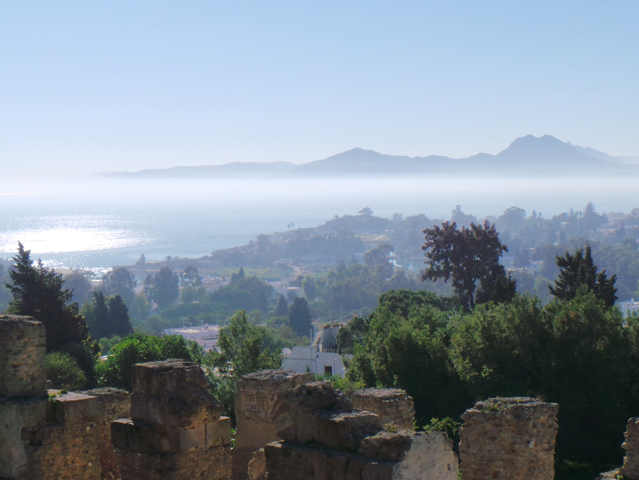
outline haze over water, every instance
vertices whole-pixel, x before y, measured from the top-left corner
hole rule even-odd
[[[591,200],[599,212],[628,212],[639,205],[639,192],[632,178],[599,179],[593,178],[567,179],[421,179],[359,180],[213,181],[163,182],[67,182],[53,185],[33,184],[20,190],[5,189],[8,193],[0,197],[0,257],[8,258],[14,255],[19,241],[47,264],[59,268],[77,268],[103,271],[115,265],[133,264],[143,252],[148,261],[161,260],[167,256],[198,257],[217,249],[243,245],[258,235],[285,231],[289,228],[315,227],[338,215],[356,215],[361,208],[369,206],[377,216],[389,217],[396,213],[407,215],[423,213],[430,218],[448,219],[456,205],[461,205],[463,211],[481,219],[489,215],[498,216],[508,207],[515,206],[526,209],[528,214],[535,210],[547,218],[572,208],[580,211]]]

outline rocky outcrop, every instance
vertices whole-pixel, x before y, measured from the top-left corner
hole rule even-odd
[[[461,417],[465,423],[461,428],[459,450],[463,480],[514,479],[539,480],[552,480],[554,476],[554,453],[557,430],[557,421],[558,405],[526,397],[494,398],[479,402],[473,408],[466,411]]]

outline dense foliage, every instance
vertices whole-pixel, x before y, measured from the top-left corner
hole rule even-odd
[[[106,360],[98,363],[96,367],[98,382],[101,386],[111,386],[131,390],[131,382],[132,366],[136,363],[158,361],[169,359],[178,359],[201,363],[203,355],[202,349],[194,342],[185,339],[181,336],[167,336],[159,337],[136,333],[125,338],[122,342],[115,345],[110,349],[110,354]]]
[[[57,352],[53,352],[46,356],[45,366],[47,378],[51,383],[51,388],[69,390],[82,390],[86,388],[88,383],[87,377],[74,358],[69,354]]]
[[[218,344],[219,352],[211,351],[204,360],[209,369],[209,375],[216,395],[224,405],[226,414],[234,418],[234,395],[238,379],[245,374],[265,369],[279,368],[282,360],[281,353],[281,346],[273,345],[269,348],[267,328],[251,325],[245,312],[241,310],[231,318],[228,326],[220,330]]]
[[[500,242],[495,226],[486,222],[482,225],[476,225],[471,222],[469,227],[458,228],[456,223],[445,222],[440,226],[424,230],[426,240],[424,247],[427,259],[427,267],[422,276],[423,280],[434,280],[442,278],[446,283],[450,280],[463,306],[468,310],[474,308],[475,304],[491,301],[499,302],[511,300],[516,291],[516,282],[506,275],[505,267],[499,263],[499,258],[509,249]]]
[[[415,401],[418,424],[425,425],[433,418],[456,418],[475,401],[493,396],[541,396],[560,405],[558,448],[558,457],[576,460],[614,461],[621,458],[620,444],[627,419],[639,410],[639,393],[633,381],[639,369],[639,320],[635,315],[624,321],[618,309],[610,308],[592,292],[584,290],[572,299],[554,301],[544,308],[536,298],[516,296],[510,304],[481,304],[470,312],[448,310],[434,302],[418,302],[412,292],[392,292],[392,301],[383,301],[373,314],[357,327],[362,341],[354,345],[354,358],[348,375],[352,381],[362,380],[369,386],[405,388]]]

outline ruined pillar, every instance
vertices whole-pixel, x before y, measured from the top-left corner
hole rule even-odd
[[[226,480],[230,478],[231,460],[231,425],[229,417],[221,417],[222,406],[208,390],[209,383],[204,372],[197,364],[178,360],[169,361],[134,364],[131,401],[131,418],[114,421],[111,426],[112,441],[120,464],[122,480],[157,480],[169,478],[188,479]]]
[[[12,316],[0,316],[0,477],[16,480],[31,479],[76,479],[100,480],[100,466],[97,454],[97,432],[92,425],[98,415],[96,398],[85,395],[50,390],[47,397],[45,364],[46,354],[46,333],[44,325],[30,317]]]
[[[44,325],[31,317],[0,315],[0,397],[46,397],[46,372],[45,368],[46,350],[46,333]]]
[[[282,395],[301,384],[314,381],[313,373],[299,373],[294,371],[276,370],[265,370],[243,376],[238,382],[235,397],[236,431],[236,445],[233,454],[233,480],[246,480],[248,476],[248,465],[254,454],[268,443],[279,439],[277,432],[278,428],[275,424],[274,417],[282,401]]]
[[[624,460],[623,466],[619,473],[625,477],[634,480],[639,480],[639,418],[633,417],[628,420],[627,427],[625,434],[625,440],[622,446],[626,453]]]
[[[387,425],[396,429],[414,430],[415,414],[413,399],[407,395],[406,391],[399,389],[388,389],[367,388],[367,389],[354,391],[349,397],[355,409],[373,412],[379,416],[383,425]]]
[[[461,427],[459,448],[462,476],[464,480],[513,479],[540,480],[554,480],[554,459],[555,441],[558,427],[556,418],[559,406],[527,397],[502,398],[498,397],[479,402],[471,409],[467,410],[461,417],[465,424]]]

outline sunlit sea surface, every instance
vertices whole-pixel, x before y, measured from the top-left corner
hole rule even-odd
[[[488,215],[499,216],[507,207],[518,206],[531,213],[533,209],[547,217],[570,209],[581,210],[592,200],[599,212],[628,212],[639,205],[639,191],[635,178],[620,178],[615,180],[585,179],[563,180],[524,179],[462,180],[440,179],[254,181],[200,181],[160,183],[104,182],[70,182],[51,184],[1,185],[0,200],[0,257],[8,258],[14,255],[19,241],[46,264],[58,268],[88,269],[100,272],[117,265],[131,265],[144,253],[147,261],[160,260],[167,256],[194,257],[210,254],[213,250],[241,245],[263,233],[283,232],[291,228],[318,226],[336,215],[353,214],[368,205],[378,216],[389,217],[396,213],[407,215],[424,213],[431,218],[449,219],[455,205],[461,205],[463,211],[482,218]]]

